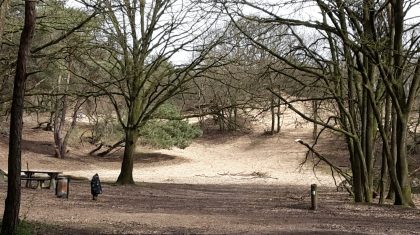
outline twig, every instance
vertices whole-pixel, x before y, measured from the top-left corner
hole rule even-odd
[[[304,142],[300,139],[294,140],[308,148],[311,152],[315,154],[315,156],[319,158],[320,160],[324,162],[337,172],[340,175],[346,179],[346,181],[351,182],[351,176],[345,172],[340,168],[334,165],[334,164],[324,157],[308,144]]]
[[[416,169],[409,173],[409,177],[411,177],[415,175],[416,173],[420,171],[420,167]]]

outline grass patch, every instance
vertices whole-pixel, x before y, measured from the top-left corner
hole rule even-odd
[[[25,221],[21,221],[18,226],[16,235],[30,235],[34,234],[34,225]],[[0,227],[2,226],[2,222],[0,222]]]

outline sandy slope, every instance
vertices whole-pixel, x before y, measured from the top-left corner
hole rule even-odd
[[[134,178],[136,182],[164,182],[206,184],[251,184],[304,185],[315,183],[327,186],[333,184],[331,176],[325,173],[319,172],[315,176],[309,163],[300,168],[300,163],[305,158],[306,149],[293,140],[300,138],[310,142],[311,125],[302,122],[296,115],[289,111],[285,113],[282,131],[279,135],[271,136],[261,135],[268,127],[269,119],[263,119],[255,124],[253,134],[244,134],[203,136],[186,149],[158,150],[149,150],[139,147],[139,161],[135,161]],[[27,126],[24,132],[22,167],[26,169],[26,163],[31,168],[61,170],[66,174],[90,178],[95,173],[99,173],[102,180],[115,181],[118,176],[121,164],[121,160],[116,156],[104,159],[88,156],[87,152],[94,147],[80,144],[71,148],[69,158],[63,160],[52,157],[54,150],[52,143],[52,133],[39,130],[33,130]],[[7,139],[3,136],[0,143],[0,169],[7,169]],[[143,159],[146,155],[147,160]],[[122,151],[117,154],[121,155]]]
[[[135,164],[134,175],[135,181],[209,184],[250,184],[307,185],[313,183],[332,186],[333,182],[330,175],[320,172],[315,175],[309,163],[301,168],[300,163],[305,159],[306,149],[293,140],[300,138],[310,141],[309,134],[312,128],[291,112],[287,112],[284,118],[282,133],[274,136],[265,136],[261,134],[268,128],[269,119],[264,119],[255,124],[253,134],[234,136],[217,135],[199,139],[186,149],[159,150],[152,151],[157,155],[162,154],[166,156],[176,156],[176,159],[150,164],[139,163]],[[111,170],[108,164],[99,164],[91,166],[89,170],[70,171],[67,173],[86,177],[90,177],[94,172],[98,172],[103,179],[114,181],[117,177],[119,172],[119,162],[117,167]]]
[[[304,184],[317,183],[328,185],[332,183],[330,176],[322,173],[318,173],[316,178],[309,164],[302,167],[299,166],[305,155],[305,149],[300,146],[293,141],[297,136],[288,134],[277,137],[245,136],[234,139],[226,139],[221,143],[211,143],[203,141],[197,141],[189,147],[183,150],[179,149],[155,151],[170,156],[176,156],[181,159],[165,161],[151,166],[140,163],[135,164],[134,177],[136,181],[155,182],[176,182],[174,183],[223,184],[242,183],[283,184],[300,185]],[[115,180],[119,172],[119,168],[113,169],[109,169],[108,164],[100,164],[96,165],[92,165],[87,169],[66,172],[67,174],[89,177],[95,172],[98,172],[102,179],[111,180]]]

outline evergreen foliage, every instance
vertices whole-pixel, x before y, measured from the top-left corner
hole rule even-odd
[[[141,129],[140,134],[141,138],[144,142],[148,144],[156,147],[169,149],[174,146],[178,147],[183,149],[187,147],[191,144],[191,140],[198,137],[202,135],[202,131],[199,127],[194,125],[190,125],[187,121],[181,120],[151,120]]]

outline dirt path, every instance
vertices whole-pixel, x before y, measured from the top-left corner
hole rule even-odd
[[[103,186],[104,194],[100,196],[98,201],[91,201],[88,182],[72,182],[69,200],[55,198],[51,190],[39,190],[23,189],[21,214],[24,219],[36,225],[38,234],[195,234],[337,234],[420,234],[420,210],[414,209],[373,205],[354,205],[346,194],[332,191],[328,188],[320,188],[319,192],[320,204],[319,211],[309,211],[310,201],[307,189],[300,186],[229,185],[167,184],[145,183],[129,187],[118,187],[106,184]],[[0,191],[0,200],[4,200],[5,193]],[[0,183],[2,189],[5,183]]]

